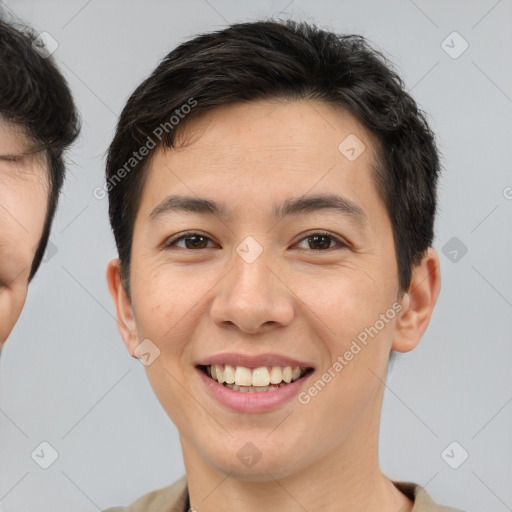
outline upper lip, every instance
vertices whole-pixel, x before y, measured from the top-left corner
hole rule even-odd
[[[314,368],[312,364],[307,362],[302,361],[279,354],[265,353],[257,355],[251,355],[236,353],[223,353],[210,356],[200,360],[196,365],[203,366],[207,366],[215,364],[228,364],[234,366],[243,366],[248,368],[269,367],[275,366],[286,367]]]

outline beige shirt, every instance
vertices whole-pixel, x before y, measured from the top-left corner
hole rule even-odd
[[[188,493],[186,476],[184,476],[171,486],[151,492],[142,497],[128,507],[117,507],[108,509],[104,512],[188,512]],[[414,502],[414,506],[411,512],[462,512],[458,510],[441,506],[435,504],[424,489],[418,485],[407,482],[393,482],[397,488]]]

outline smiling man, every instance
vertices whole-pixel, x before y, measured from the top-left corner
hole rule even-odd
[[[51,58],[45,58],[32,48],[36,35],[26,27],[18,29],[0,18],[0,293],[0,351],[21,312],[27,295],[28,285],[38,269],[45,253],[65,171],[63,152],[75,139],[79,129],[76,111],[66,82]]]
[[[130,354],[141,359],[158,399],[179,431],[187,475],[173,485],[140,498],[128,511],[252,511],[271,510],[416,512],[453,510],[435,505],[424,489],[411,483],[393,482],[382,473],[378,459],[379,420],[390,353],[414,350],[428,325],[440,288],[439,261],[432,245],[439,160],[433,136],[424,117],[382,55],[357,36],[339,36],[305,24],[268,22],[233,25],[222,31],[199,36],[175,49],[134,93],[122,113],[108,156],[107,175],[111,221],[120,257],[108,265],[107,277],[123,339]]]

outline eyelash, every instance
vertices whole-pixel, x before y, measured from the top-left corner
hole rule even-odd
[[[337,247],[340,248],[347,248],[349,245],[335,236],[327,232],[321,231],[315,231],[300,239],[298,243],[299,243],[312,238],[315,236],[324,236],[329,238],[338,245],[324,249],[299,249],[299,251],[312,253],[316,254],[329,251]],[[209,241],[211,241],[211,239],[199,232],[191,231],[190,232],[186,232],[178,237],[170,240],[165,243],[163,247],[165,250],[175,246],[176,243],[193,236],[199,236],[205,238]],[[209,248],[208,247],[197,249],[188,249],[185,247],[180,248],[189,251],[198,251]]]

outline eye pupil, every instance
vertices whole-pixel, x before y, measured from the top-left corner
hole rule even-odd
[[[309,243],[311,249],[328,249],[330,246],[330,237],[327,235],[316,235],[309,237],[310,243],[310,244]],[[312,247],[313,244],[314,245],[317,244],[316,246]],[[320,247],[317,247],[319,243]],[[312,245],[311,243],[312,241],[313,243]]]
[[[207,242],[207,238],[203,236],[199,235],[191,235],[189,236],[188,236],[184,239],[186,247],[189,249],[192,248],[197,249],[201,249],[206,247]]]

